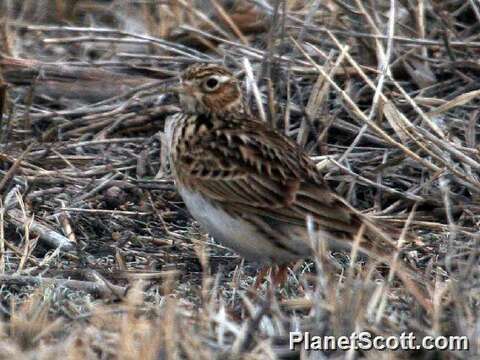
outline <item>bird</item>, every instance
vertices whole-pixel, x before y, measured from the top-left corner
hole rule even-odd
[[[223,65],[198,63],[189,66],[181,74],[177,90],[181,111],[174,115],[170,123],[168,134],[170,164],[177,189],[191,215],[217,241],[241,255],[245,259],[264,264],[276,264],[281,265],[312,256],[313,252],[311,237],[313,228],[318,239],[325,242],[331,250],[351,250],[356,235],[363,229],[359,250],[363,255],[387,262],[397,250],[397,243],[388,234],[389,229],[353,208],[348,202],[330,188],[307,153],[293,141],[268,123],[253,115],[244,101],[240,80]]]

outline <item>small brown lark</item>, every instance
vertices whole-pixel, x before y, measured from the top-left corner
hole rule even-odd
[[[264,122],[251,115],[243,101],[239,82],[233,74],[222,66],[211,64],[196,64],[187,68],[182,74],[178,90],[182,112],[174,117],[170,134],[170,160],[177,188],[191,214],[217,241],[234,250],[247,259],[268,264],[283,264],[312,255],[312,247],[307,228],[307,219],[314,225],[316,237],[327,243],[329,249],[345,249],[351,247],[360,228],[364,224],[364,232],[359,248],[365,255],[386,261],[397,251],[396,243],[385,236],[381,226],[353,209],[346,201],[329,189],[313,162],[303,150],[288,138]]]

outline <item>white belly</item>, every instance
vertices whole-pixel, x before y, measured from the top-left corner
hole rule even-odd
[[[212,205],[212,203],[195,193],[182,189],[180,193],[188,209],[192,215],[205,229],[208,233],[225,246],[234,250],[246,259],[261,262],[288,262],[296,259],[299,257],[278,247],[256,230],[256,227],[240,218],[234,218],[220,208]]]

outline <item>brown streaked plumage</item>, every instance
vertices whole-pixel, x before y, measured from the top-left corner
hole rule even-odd
[[[364,254],[386,261],[396,250],[396,243],[383,233],[380,226],[356,211],[326,185],[311,159],[295,143],[265,123],[250,115],[243,102],[239,83],[233,74],[221,66],[197,64],[188,68],[181,76],[180,100],[183,111],[175,116],[170,140],[172,169],[178,189],[193,217],[216,239],[248,259],[266,263],[282,264],[293,260],[310,256],[312,252],[306,225],[307,218],[311,218],[322,241],[327,241],[330,248],[349,248],[361,225],[365,224],[365,234],[360,247]]]

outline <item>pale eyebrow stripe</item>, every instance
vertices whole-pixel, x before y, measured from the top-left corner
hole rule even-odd
[[[218,81],[223,83],[229,81],[231,77],[229,76],[224,75],[220,76],[215,76],[215,77]]]

